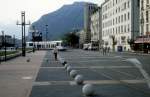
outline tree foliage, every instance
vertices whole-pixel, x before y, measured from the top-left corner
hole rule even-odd
[[[79,43],[79,37],[75,32],[73,33],[68,33],[64,35],[62,39],[64,44],[65,44],[72,47],[77,47]]]

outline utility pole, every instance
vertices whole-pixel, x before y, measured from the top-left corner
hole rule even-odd
[[[15,47],[15,35],[13,35],[13,39],[14,49]]]
[[[48,30],[48,25],[46,23],[45,27],[46,25],[46,40],[47,42],[47,38]]]
[[[7,53],[6,55],[7,52],[6,51],[6,45],[7,47],[6,42],[7,44],[6,39],[6,35],[4,35],[4,39],[5,49],[5,62],[6,60]]]
[[[32,37],[33,45],[33,52],[35,52],[35,36],[36,30],[34,25],[33,27]]]
[[[4,52],[5,57],[4,58],[5,62],[6,60],[6,55],[7,57],[6,52],[6,35],[4,35],[4,31],[2,31],[2,46],[3,44],[2,48],[3,46],[5,51]]]
[[[142,42],[142,51],[144,51],[144,2],[145,1],[141,0],[141,30]]]
[[[7,57],[6,52],[6,35],[4,35],[4,31],[2,31],[2,48],[3,46],[5,51],[4,52],[4,57],[5,55],[4,59],[6,62],[6,55]]]
[[[22,56],[26,56],[26,45],[25,32],[25,27],[26,25],[30,25],[30,21],[29,23],[26,23],[25,18],[26,20],[25,15],[25,11],[22,11],[21,14],[21,23],[17,22],[17,25],[21,25],[22,29]]]

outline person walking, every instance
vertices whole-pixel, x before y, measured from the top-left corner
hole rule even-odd
[[[57,47],[55,47],[53,52],[55,57],[55,61],[57,61],[57,57],[58,51]]]

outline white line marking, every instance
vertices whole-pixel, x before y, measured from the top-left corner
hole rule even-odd
[[[87,66],[89,67],[85,66],[87,67],[82,66],[78,67],[80,66],[74,66],[72,65],[73,68],[78,69],[89,69],[87,68],[96,69],[102,69],[109,68],[107,69],[112,68],[136,68],[133,66]],[[47,68],[50,69],[64,69],[64,67],[39,67],[45,69]]]
[[[124,82],[130,84],[144,83],[146,83],[146,81],[144,80],[118,80],[120,81],[114,80],[101,80],[99,81],[85,81],[84,83],[97,84],[120,84],[120,82]]]
[[[93,84],[97,84],[101,85],[106,84],[120,84],[120,82],[124,82],[130,84],[132,84],[145,83],[147,82],[143,79],[139,80],[118,80],[120,81],[114,80],[88,80],[84,81],[85,85],[87,83]],[[71,86],[76,85],[77,85],[75,81],[50,81],[48,82],[34,82],[33,84],[34,86],[38,86],[53,85],[73,85]]]
[[[29,80],[33,78],[30,76],[24,76],[26,77],[22,77],[22,79],[27,80]]]
[[[147,72],[143,69],[141,62],[139,60],[135,58],[130,58],[132,59],[128,59],[126,60],[134,64],[140,71],[146,80],[149,88],[150,88],[150,77]]]

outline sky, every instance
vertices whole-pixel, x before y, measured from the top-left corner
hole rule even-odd
[[[25,11],[26,13],[26,22],[30,21],[32,23],[39,19],[42,15],[52,12],[58,9],[64,5],[65,4],[71,4],[76,1],[81,1],[92,2],[97,4],[99,5],[105,0],[0,0],[0,33],[3,29],[4,31],[4,32],[10,35],[16,35],[17,38],[21,38],[21,30],[20,26],[17,26],[16,23],[17,19],[19,22],[21,19],[21,11]]]

